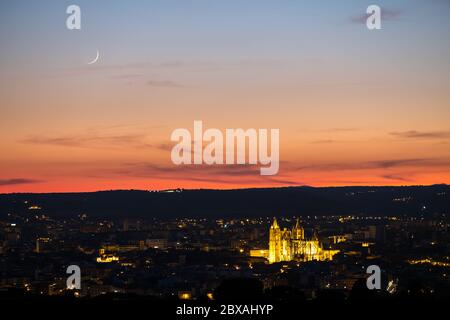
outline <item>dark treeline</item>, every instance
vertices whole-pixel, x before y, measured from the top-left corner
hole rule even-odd
[[[345,214],[388,215],[423,215],[448,214],[450,210],[450,185],[434,185],[432,186],[385,187],[328,187],[324,188],[300,187],[224,190],[179,190],[172,192],[156,192],[133,190],[106,191],[86,193],[19,194],[0,194],[0,216],[4,217],[8,214],[45,214],[55,217],[68,217],[85,213],[92,217],[107,217],[111,218],[132,217],[210,217],[249,217],[291,215],[322,215]],[[30,210],[29,206],[40,206],[41,210]]]

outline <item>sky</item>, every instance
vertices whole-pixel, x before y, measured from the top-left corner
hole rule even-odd
[[[0,2],[0,192],[71,192],[122,189],[216,188],[222,189],[279,186],[406,185],[450,183],[450,0],[335,1],[261,0],[164,0],[158,1],[6,0]],[[174,166],[170,157],[172,147],[171,134],[177,128],[193,129],[193,120],[202,120],[205,128],[280,129],[280,170],[276,176],[261,176],[257,165]],[[365,23],[367,7],[373,3],[382,7],[382,30],[368,30]],[[66,9],[71,3],[81,7],[81,30],[68,30]],[[100,58],[95,64],[87,64],[95,58],[98,49]]]

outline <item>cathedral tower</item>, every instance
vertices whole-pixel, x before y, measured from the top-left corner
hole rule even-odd
[[[298,257],[304,254],[303,246],[305,238],[304,234],[304,230],[300,224],[300,222],[298,218],[296,222],[296,223],[292,230],[291,235],[292,233],[292,257]]]
[[[281,261],[281,231],[279,226],[278,225],[276,218],[274,218],[273,222],[270,228],[269,235],[269,263],[273,263]]]
[[[296,224],[292,230],[292,238],[295,240],[305,240],[304,233],[304,229],[301,227],[299,219],[297,219],[296,222]]]
[[[317,230],[314,229],[311,239],[306,239],[304,230],[298,219],[295,226],[291,229],[284,228],[282,231],[275,217],[269,231],[269,248],[268,253],[265,257],[269,259],[269,263],[275,263],[283,261],[310,261],[315,260],[319,261],[332,260],[334,255],[340,251],[338,250],[327,250],[323,248],[323,245],[318,236]]]

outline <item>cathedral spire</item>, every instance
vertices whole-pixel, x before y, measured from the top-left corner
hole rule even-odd
[[[301,225],[300,223],[300,219],[298,218],[297,217],[296,223],[292,230],[292,235],[294,240],[304,240],[304,230]]]
[[[271,227],[272,228],[279,228],[276,217],[275,216]]]

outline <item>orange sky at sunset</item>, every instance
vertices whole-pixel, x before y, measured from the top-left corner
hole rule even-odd
[[[67,192],[119,189],[234,188],[305,185],[318,186],[368,185],[408,185],[450,183],[450,44],[442,40],[449,31],[449,21],[432,15],[434,11],[409,10],[378,33],[370,33],[364,26],[351,22],[350,18],[361,11],[357,6],[342,9],[327,19],[321,16],[313,21],[288,16],[281,22],[279,17],[263,6],[260,12],[271,22],[263,27],[247,26],[245,16],[234,17],[241,28],[232,29],[232,23],[214,19],[215,11],[191,27],[169,25],[161,8],[161,18],[151,22],[137,20],[122,29],[105,30],[94,22],[79,33],[73,33],[58,25],[58,8],[37,20],[38,28],[26,28],[27,21],[12,8],[3,8],[20,20],[4,19],[1,25],[0,74],[0,193],[21,192]],[[193,130],[193,120],[202,120],[206,128],[280,129],[280,173],[274,176],[259,176],[259,166],[174,166],[170,158],[170,150],[176,144],[170,141],[171,132],[179,127]],[[87,65],[97,49],[101,52],[99,63]],[[161,27],[162,34],[147,29],[146,23],[153,23],[151,28]],[[92,5],[91,15],[100,14],[101,10]],[[410,21],[423,21],[424,27]]]

